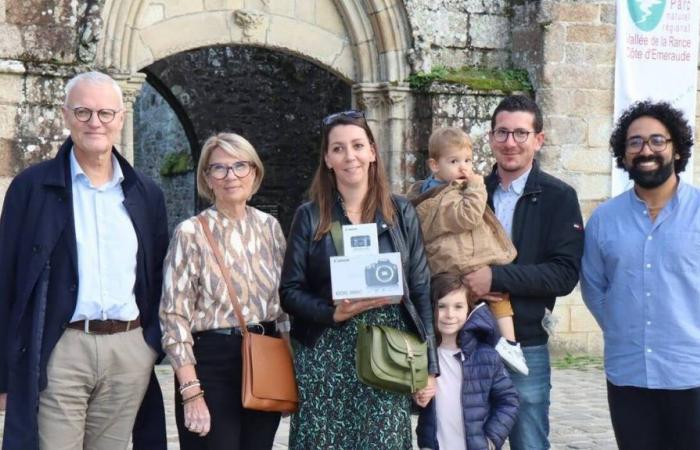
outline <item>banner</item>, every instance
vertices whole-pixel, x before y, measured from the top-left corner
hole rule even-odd
[[[698,39],[700,16],[700,0],[617,0],[616,58],[615,73],[615,96],[614,117],[615,121],[628,106],[636,101],[648,99],[666,101],[682,111],[694,130],[695,125],[698,70]],[[632,186],[626,172],[617,168],[613,160],[612,185],[612,196],[616,195]],[[692,158],[682,175],[683,181],[692,182],[693,163]]]

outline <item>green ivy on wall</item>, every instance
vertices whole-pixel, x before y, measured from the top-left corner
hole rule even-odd
[[[532,87],[527,72],[521,69],[491,69],[471,67],[453,68],[448,68],[444,66],[436,66],[429,72],[420,72],[412,75],[407,79],[412,89],[426,91],[433,82],[439,82],[463,85],[467,86],[471,89],[479,91],[502,91],[508,93],[516,91],[531,91]]]
[[[186,151],[180,151],[176,152],[170,153],[164,157],[160,170],[160,175],[163,177],[171,177],[187,173],[194,169],[192,158],[190,153]]]

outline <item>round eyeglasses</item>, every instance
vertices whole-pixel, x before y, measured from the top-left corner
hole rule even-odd
[[[253,166],[252,162],[248,161],[238,161],[231,165],[227,165],[219,163],[209,165],[207,172],[212,178],[219,180],[225,179],[228,175],[229,171],[232,171],[235,176],[239,178],[244,178],[250,173]]]
[[[652,134],[646,139],[639,136],[635,136],[628,138],[625,142],[625,149],[627,153],[632,154],[640,153],[643,149],[645,145],[648,145],[651,151],[655,153],[663,152],[666,148],[668,143],[672,141],[672,139],[658,134]]]
[[[505,143],[508,139],[509,135],[513,135],[513,140],[517,143],[523,143],[527,141],[529,134],[533,134],[536,132],[523,129],[518,129],[511,131],[504,129],[500,129],[493,130],[491,134],[494,140],[499,143]]]
[[[123,110],[106,109],[94,110],[84,107],[76,107],[71,109],[76,119],[81,122],[88,122],[91,120],[93,113],[96,113],[99,120],[102,124],[107,124],[113,121],[118,113]]]

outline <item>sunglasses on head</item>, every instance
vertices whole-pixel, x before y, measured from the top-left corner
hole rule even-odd
[[[365,119],[366,121],[365,115],[363,111],[355,110],[348,110],[331,114],[325,117],[322,121],[323,126],[327,126],[331,125],[340,118],[361,119]]]

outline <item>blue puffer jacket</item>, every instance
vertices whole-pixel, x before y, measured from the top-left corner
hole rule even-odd
[[[480,304],[470,314],[459,335],[461,354],[454,357],[461,357],[463,374],[462,389],[462,410],[467,448],[471,450],[489,450],[489,439],[497,449],[501,448],[515,422],[519,404],[518,395],[494,347],[499,338],[494,317],[484,304]],[[434,399],[422,410],[418,420],[417,435],[419,447],[439,450],[437,439],[437,419]]]

